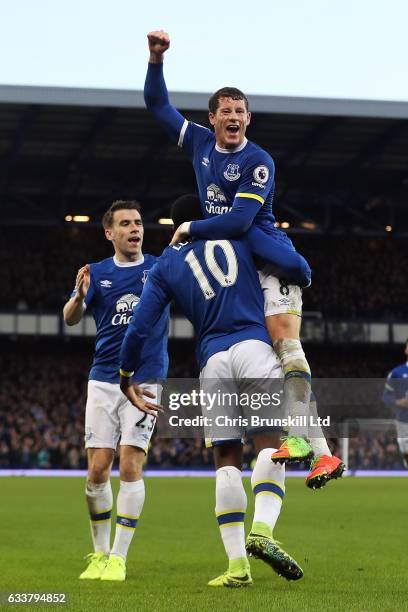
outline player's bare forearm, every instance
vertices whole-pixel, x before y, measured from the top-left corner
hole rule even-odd
[[[158,411],[162,411],[162,406],[149,401],[144,398],[155,398],[155,395],[149,391],[132,383],[132,379],[130,373],[123,374],[121,369],[120,382],[120,388],[122,392],[133,405],[140,410],[155,417],[158,415]]]
[[[399,407],[406,408],[408,408],[408,398],[406,397],[395,400],[395,404]]]
[[[90,268],[88,264],[78,270],[76,278],[75,289],[75,294],[65,305],[63,311],[63,315],[65,323],[70,326],[77,324],[81,320],[84,310],[84,300],[90,285]]]
[[[78,296],[75,296],[68,301],[65,305],[63,309],[63,316],[65,323],[69,326],[75,325],[80,322],[84,311],[84,300]]]

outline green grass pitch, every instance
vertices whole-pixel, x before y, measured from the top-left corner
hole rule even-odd
[[[206,582],[225,570],[227,565],[214,515],[214,483],[212,478],[146,478],[146,501],[142,517],[138,524],[128,560],[128,580],[124,583],[80,582],[77,577],[84,567],[83,556],[91,550],[84,494],[84,480],[75,478],[2,478],[0,512],[1,523],[0,591],[27,592],[68,592],[70,606],[18,605],[17,610],[60,609],[84,611],[206,611],[276,610],[299,611],[391,611],[407,609],[406,551],[407,497],[405,478],[349,478],[329,484],[323,491],[312,492],[306,488],[302,479],[288,479],[286,499],[275,534],[305,569],[305,577],[298,582],[291,583],[279,577],[260,561],[251,561],[254,587],[245,589],[209,589]],[[253,506],[248,479],[244,479],[249,501],[248,520]]]

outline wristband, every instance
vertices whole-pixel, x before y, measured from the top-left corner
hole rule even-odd
[[[127,378],[131,378],[133,376],[134,372],[135,371],[126,371],[121,368],[120,369],[120,375]]]

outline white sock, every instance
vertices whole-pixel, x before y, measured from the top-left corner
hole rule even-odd
[[[221,536],[227,556],[230,561],[236,559],[246,557],[245,542],[244,520],[247,504],[247,499],[242,480],[242,474],[240,470],[232,466],[228,466],[220,468],[216,472],[216,504],[215,511],[220,530]]]
[[[287,338],[283,338],[273,342],[273,347],[281,363],[284,374],[284,404],[289,415],[296,418],[296,424],[290,429],[290,435],[297,437],[306,437],[309,413],[309,405],[311,389],[310,376],[311,375],[310,368],[305,356],[300,340]]]
[[[320,425],[316,425],[309,429],[309,441],[312,448],[315,456],[319,456],[323,455],[332,456],[332,454],[328,445],[322,429]],[[309,406],[310,414],[313,418],[316,424],[318,416],[317,407],[317,403],[315,398],[313,394]]]
[[[115,538],[111,553],[120,556],[126,560],[129,547],[132,540],[137,523],[142,511],[145,498],[145,488],[143,479],[131,482],[120,481],[120,488],[117,500],[117,513]]]
[[[87,480],[85,492],[89,511],[90,519],[91,533],[95,552],[104,552],[108,555],[110,548],[111,514],[113,497],[110,480],[100,485]]]
[[[251,478],[251,484],[255,497],[255,506],[253,522],[251,532],[270,537],[273,537],[273,530],[279,516],[285,492],[285,465],[275,464],[271,461],[271,455],[277,450],[273,448],[266,448],[259,452]]]

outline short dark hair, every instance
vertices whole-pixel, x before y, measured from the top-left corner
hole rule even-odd
[[[112,204],[103,216],[102,220],[102,224],[104,229],[108,229],[112,227],[113,221],[113,216],[116,211],[121,210],[136,210],[141,214],[141,207],[140,203],[135,200],[116,200]]]
[[[215,92],[210,98],[208,103],[209,109],[211,113],[215,114],[218,107],[220,98],[231,98],[234,100],[243,100],[245,104],[246,109],[248,112],[249,106],[248,99],[244,93],[240,90],[236,88],[232,87],[223,87]]]
[[[177,227],[186,221],[200,220],[204,217],[202,217],[200,201],[198,196],[194,194],[188,194],[178,197],[173,203],[171,209],[171,217],[176,228]]]

